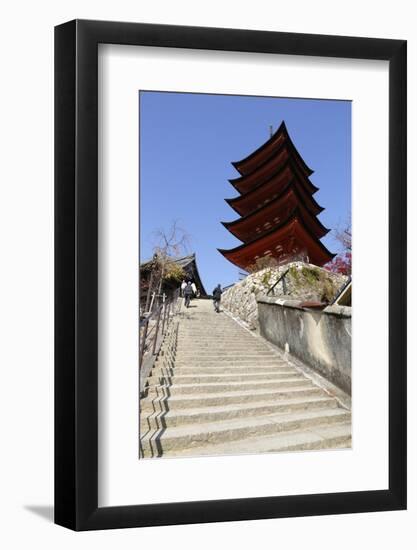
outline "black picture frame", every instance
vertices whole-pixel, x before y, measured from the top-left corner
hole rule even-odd
[[[406,41],[214,28],[205,28],[97,21],[75,20],[55,27],[55,510],[55,523],[76,530],[86,530],[242,520],[406,509],[406,112]],[[236,499],[110,507],[98,507],[98,351],[97,347],[98,319],[98,44],[134,45],[345,58],[387,60],[389,64],[389,402],[389,488],[385,490]]]

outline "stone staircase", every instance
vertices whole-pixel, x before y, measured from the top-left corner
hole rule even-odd
[[[328,390],[324,390],[260,338],[255,336],[224,313],[216,314],[210,300],[193,300],[189,309],[183,309],[175,333],[170,334],[169,347],[157,360],[149,378],[147,393],[140,401],[140,457],[181,456],[197,456],[339,448],[351,447],[351,415]]]

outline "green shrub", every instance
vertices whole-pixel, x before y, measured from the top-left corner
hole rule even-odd
[[[321,299],[324,302],[330,303],[334,298],[336,293],[336,290],[334,284],[330,279],[326,279],[323,283],[323,285]]]
[[[268,271],[266,271],[263,275],[261,281],[264,286],[269,286],[272,274],[270,270]]]
[[[303,276],[307,281],[308,282],[313,285],[319,281],[320,281],[321,277],[321,275],[320,271],[313,268],[310,268],[303,266],[301,270],[301,272]]]
[[[180,266],[174,262],[167,262],[165,266],[164,273],[164,280],[176,282],[180,282],[184,279],[186,275],[184,269]]]

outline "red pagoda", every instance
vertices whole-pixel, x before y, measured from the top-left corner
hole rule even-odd
[[[260,147],[241,161],[232,163],[241,176],[229,181],[240,195],[226,201],[241,217],[231,222],[222,222],[225,227],[244,244],[229,250],[218,249],[228,260],[242,269],[247,270],[254,266],[260,258],[270,257],[281,263],[297,258],[322,267],[334,257],[319,240],[330,231],[323,226],[317,217],[323,210],[312,196],[319,190],[308,178],[314,172],[307,166],[291,141],[285,124],[283,121],[277,131]]]

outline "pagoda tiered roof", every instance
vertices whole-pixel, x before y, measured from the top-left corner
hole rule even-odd
[[[230,250],[218,249],[226,258],[239,267],[245,269],[254,265],[258,259],[268,256],[278,259],[302,253],[308,257],[309,262],[321,266],[328,262],[334,257],[319,240],[330,231],[322,225],[317,216],[323,209],[312,196],[319,190],[308,178],[313,172],[306,164],[290,139],[285,123],[283,121],[277,131],[261,146],[245,158],[232,164],[239,172],[239,177],[229,180],[240,195],[226,201],[241,217],[231,222],[222,222],[225,227],[244,244]]]
[[[309,179],[298,163],[291,155],[286,147],[279,151],[276,156],[272,157],[266,162],[260,165],[252,172],[234,179],[230,179],[229,181],[239,193],[243,194],[251,190],[255,187],[268,180],[274,175],[281,173],[285,168],[289,168],[292,173],[296,174],[307,190],[313,195],[318,189]]]
[[[230,222],[221,222],[232,234],[243,242],[247,242],[253,239],[255,229],[255,234],[259,236],[271,229],[274,226],[285,220],[294,209],[298,208],[301,217],[310,230],[317,238],[321,238],[326,235],[329,231],[307,207],[303,203],[303,197],[296,185],[292,185],[289,183],[279,195],[257,209],[252,211],[247,215]]]
[[[288,162],[278,171],[274,173],[266,180],[262,180],[250,190],[236,197],[224,200],[240,215],[245,215],[279,195],[286,186],[290,183],[298,188],[299,192],[302,196],[306,207],[315,215],[324,210],[314,199],[313,194],[319,189],[314,186],[313,189],[308,189],[304,181],[300,178],[298,173],[292,169],[291,162]]]
[[[245,269],[255,264],[257,259],[267,256],[279,258],[281,256],[289,257],[296,252],[299,253],[306,253],[310,263],[321,266],[330,261],[335,255],[329,252],[325,246],[318,239],[314,237],[304,221],[300,211],[295,209],[286,220],[274,227],[269,231],[250,241],[230,250],[218,249],[221,254],[234,264],[240,268]]]
[[[307,165],[295,147],[289,135],[284,120],[274,134],[263,144],[257,149],[243,159],[239,161],[232,162],[232,164],[241,175],[245,175],[254,171],[258,166],[266,161],[276,154],[282,147],[286,146],[291,153],[291,154],[297,161],[307,175],[311,175],[313,172]]]

